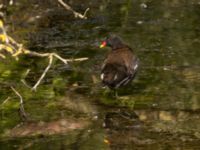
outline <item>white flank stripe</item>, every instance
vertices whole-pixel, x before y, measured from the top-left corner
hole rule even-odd
[[[104,78],[104,73],[102,73],[100,77],[102,81]]]
[[[118,78],[117,74],[115,74],[114,79],[115,80]]]
[[[138,64],[137,64],[134,66],[134,70],[136,70],[138,66]]]

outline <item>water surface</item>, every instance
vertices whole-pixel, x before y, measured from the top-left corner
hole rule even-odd
[[[149,149],[200,149],[200,133],[199,121],[200,99],[200,53],[199,49],[200,45],[199,29],[200,19],[200,3],[194,0],[190,1],[177,0],[169,1],[155,1],[121,0],[116,1],[104,0],[95,0],[82,2],[77,0],[70,3],[77,11],[83,12],[87,7],[91,7],[87,20],[74,19],[73,15],[60,7],[54,1],[44,2],[34,1],[30,3],[21,1],[13,6],[9,6],[7,19],[8,33],[22,43],[31,50],[41,52],[55,52],[67,58],[89,57],[88,61],[70,63],[70,67],[63,65],[60,61],[55,61],[53,66],[36,92],[32,92],[20,81],[24,79],[31,87],[37,80],[49,61],[43,59],[31,57],[20,57],[20,61],[16,61],[11,58],[0,63],[1,70],[0,75],[0,100],[2,104],[6,98],[11,97],[5,104],[1,105],[1,130],[0,149],[95,149]],[[116,100],[111,93],[102,88],[99,77],[101,64],[109,49],[99,49],[97,45],[110,33],[114,33],[122,37],[138,56],[140,60],[140,67],[136,78],[130,86],[118,90],[120,98]],[[25,103],[25,109],[29,115],[31,121],[22,125],[17,111],[19,107],[19,101],[9,86],[14,86],[23,96]],[[69,131],[66,122],[72,123],[78,129]],[[49,134],[43,133],[44,132],[35,127],[49,127]],[[26,134],[17,130],[22,128],[31,134]],[[28,129],[38,131],[32,133]],[[27,76],[27,69],[31,70]],[[63,130],[58,130],[64,126]]]

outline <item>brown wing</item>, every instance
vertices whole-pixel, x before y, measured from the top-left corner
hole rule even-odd
[[[107,59],[105,60],[103,65],[102,68],[101,76],[102,82],[110,87],[118,87],[122,85],[124,85],[131,81],[133,78],[137,69],[138,63],[138,61],[136,57],[135,57],[130,49],[131,48],[125,47],[127,48],[120,49],[114,50],[116,51],[111,51],[108,55]]]

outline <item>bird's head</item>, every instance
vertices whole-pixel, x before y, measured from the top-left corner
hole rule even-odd
[[[100,48],[103,48],[107,46],[113,48],[111,49],[116,49],[124,46],[123,42],[122,41],[118,36],[114,35],[110,35],[101,43]]]

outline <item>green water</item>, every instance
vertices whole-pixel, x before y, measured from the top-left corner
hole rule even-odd
[[[88,149],[148,149],[152,150],[159,149],[185,149],[189,150],[200,149],[200,129],[199,125],[200,111],[200,41],[200,3],[196,0],[189,1],[179,0],[165,1],[153,0],[120,0],[116,1],[102,0],[70,1],[70,5],[79,12],[84,12],[85,8],[90,7],[87,20],[75,19],[73,15],[57,5],[56,1],[46,1],[40,2],[35,0],[30,2],[21,0],[13,6],[8,6],[6,20],[7,32],[19,42],[23,43],[29,50],[40,52],[55,52],[65,58],[89,57],[87,61],[70,63],[70,67],[55,59],[52,67],[36,92],[31,91],[21,80],[25,81],[29,86],[33,86],[40,76],[48,63],[47,59],[33,57],[21,56],[17,62],[12,57],[0,62],[0,112],[1,116],[0,123],[0,149]],[[109,49],[99,49],[97,45],[110,33],[114,33],[122,37],[138,56],[140,60],[140,66],[137,76],[131,85],[119,90],[119,99],[113,98],[112,93],[102,88],[99,77],[102,62]],[[18,113],[19,99],[10,88],[13,85],[23,97],[25,109],[28,115],[29,121],[22,124]],[[58,121],[66,119],[68,123],[75,121],[80,127],[73,129]],[[49,127],[55,131],[46,130]]]

